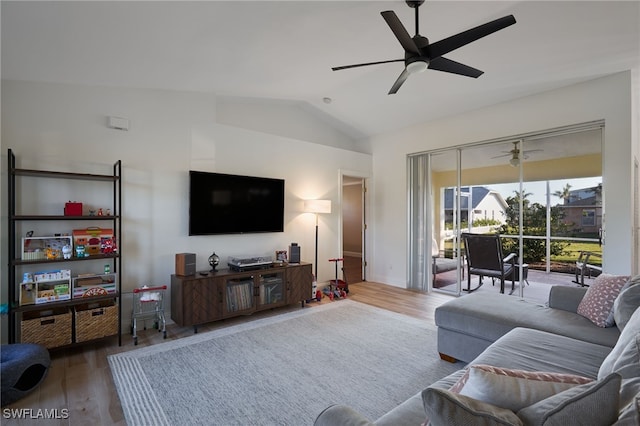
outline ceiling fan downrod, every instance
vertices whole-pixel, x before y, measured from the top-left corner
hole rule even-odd
[[[410,7],[415,9],[415,35],[419,35],[419,11],[418,13],[419,8],[424,2],[424,0],[406,0],[407,5]]]

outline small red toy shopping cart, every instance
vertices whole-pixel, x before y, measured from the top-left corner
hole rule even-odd
[[[344,258],[333,258],[328,260],[335,263],[335,279],[329,281],[329,283],[331,290],[337,290],[342,297],[346,297],[349,291],[347,280],[343,266],[341,269],[343,277],[342,280],[338,278],[338,262],[343,262]]]
[[[163,333],[163,338],[166,338],[166,323],[164,313],[164,297],[167,287],[167,285],[152,287],[145,286],[133,289],[133,299],[132,320],[131,331],[134,341],[134,345],[138,345],[137,326],[137,322],[139,319],[143,320],[145,331],[146,329],[146,319],[153,319],[154,323],[154,328]]]

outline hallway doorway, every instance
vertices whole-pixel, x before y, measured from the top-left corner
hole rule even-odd
[[[349,283],[353,283],[366,281],[366,266],[365,233],[366,229],[365,212],[365,201],[366,191],[365,178],[360,176],[355,176],[343,174],[342,176],[342,201],[341,199],[342,234],[343,278]]]

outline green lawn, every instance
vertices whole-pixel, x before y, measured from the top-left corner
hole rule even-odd
[[[589,251],[597,254],[601,256],[594,256],[589,258],[589,263],[595,265],[601,266],[602,262],[601,255],[602,255],[602,248],[598,243],[578,242],[571,242],[564,250],[563,255],[552,256],[552,261],[567,263],[575,263],[577,260],[581,251]]]
[[[581,251],[588,251],[599,254],[600,256],[594,256],[590,257],[589,262],[591,264],[601,266],[602,262],[601,255],[602,255],[602,248],[598,243],[582,242],[571,242],[564,250],[563,255],[552,256],[551,261],[572,264],[573,264],[577,261]],[[444,249],[447,257],[451,257],[453,244],[451,240],[445,242],[445,245]]]

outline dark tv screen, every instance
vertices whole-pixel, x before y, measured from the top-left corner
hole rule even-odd
[[[283,232],[284,222],[284,180],[277,179],[194,171],[190,171],[189,214],[189,235],[237,234],[244,233]]]

